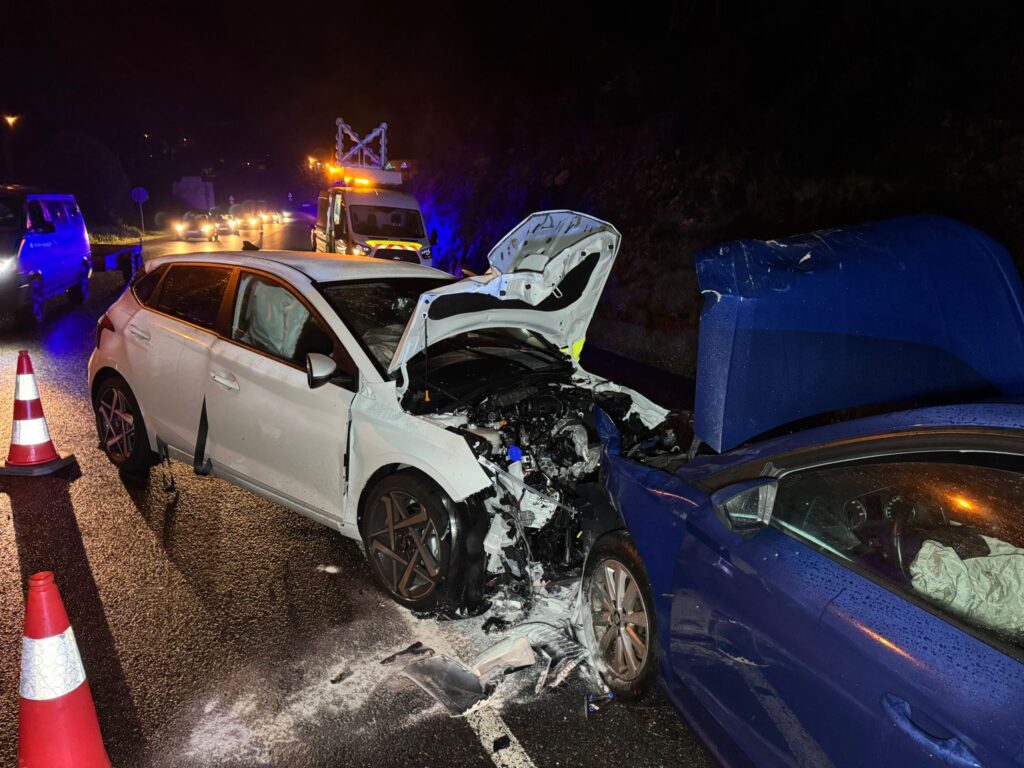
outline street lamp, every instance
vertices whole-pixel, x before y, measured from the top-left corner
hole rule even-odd
[[[9,128],[13,128],[20,118],[20,116],[14,115],[4,115],[3,118],[7,124]]]

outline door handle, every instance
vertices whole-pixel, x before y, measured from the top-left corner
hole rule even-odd
[[[131,334],[137,338],[144,341],[148,341],[152,338],[149,332],[134,325],[129,325],[128,329]]]
[[[932,755],[957,768],[980,768],[981,764],[964,742],[955,736],[947,739],[941,739],[933,736],[922,729],[912,720],[910,703],[891,693],[883,695],[883,706],[895,725],[921,747]]]
[[[239,386],[235,377],[230,374],[218,374],[211,371],[210,374],[211,379],[226,390],[235,391],[239,390]]]

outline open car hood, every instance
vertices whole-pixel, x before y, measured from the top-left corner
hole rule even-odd
[[[936,216],[914,216],[812,233],[777,241],[738,241],[701,252],[695,262],[704,301],[700,324],[694,430],[701,440],[717,451],[727,450],[771,430],[808,417],[857,406],[961,400],[1024,394],[1024,317],[1020,279],[1006,251],[989,237],[962,223]]]
[[[491,266],[484,274],[464,279],[422,294],[391,360],[389,373],[399,369],[428,345],[470,330],[506,327],[524,328],[538,333],[562,349],[583,339],[619,248],[620,233],[610,224],[583,214],[570,211],[547,211],[532,214],[503,237],[487,256]]]

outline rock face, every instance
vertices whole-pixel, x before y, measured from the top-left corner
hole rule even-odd
[[[184,176],[178,181],[172,183],[172,193],[174,197],[187,204],[189,208],[197,210],[208,211],[215,206],[214,188],[212,182],[203,180],[200,176]]]

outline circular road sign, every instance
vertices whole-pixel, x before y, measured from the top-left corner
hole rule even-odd
[[[142,187],[137,187],[131,190],[131,199],[136,203],[141,205],[148,200],[148,192]]]

